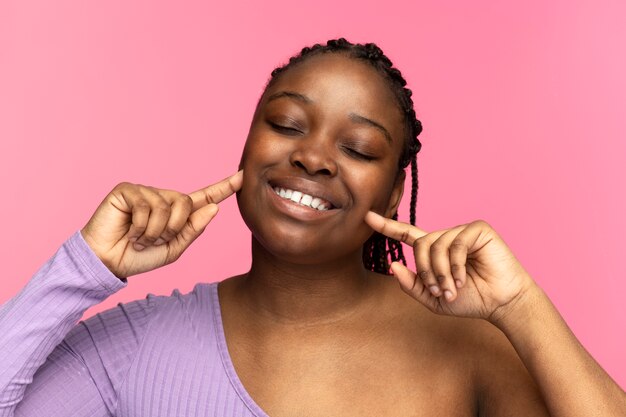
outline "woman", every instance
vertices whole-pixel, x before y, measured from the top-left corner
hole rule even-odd
[[[257,106],[241,160],[241,171],[217,184],[190,194],[124,183],[114,188],[81,231],[74,234],[19,294],[1,309],[0,344],[4,370],[0,374],[2,415],[135,416],[363,416],[626,415],[626,395],[582,348],[541,290],[487,222],[480,221],[430,233],[394,220],[403,192],[406,166],[412,166],[411,219],[414,224],[420,125],[402,75],[374,44],[353,45],[343,39],[304,49],[285,66],[275,70]],[[70,329],[85,309],[126,285],[126,277],[174,262],[216,216],[218,203],[236,192],[241,215],[252,232],[252,264],[248,272],[214,284],[198,284],[191,294],[147,298],[113,308]],[[400,241],[412,246],[418,274],[406,269]],[[390,268],[401,287],[386,275]]]

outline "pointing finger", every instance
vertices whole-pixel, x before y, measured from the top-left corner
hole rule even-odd
[[[201,189],[189,194],[193,202],[193,206],[192,211],[195,211],[200,208],[209,204],[216,204],[222,201],[236,192],[241,188],[243,180],[243,170],[241,170],[233,175],[224,179],[217,183]]]
[[[376,231],[384,235],[412,246],[417,239],[428,234],[427,232],[412,225],[396,221],[382,216],[370,210],[365,217],[365,222]]]
[[[410,270],[399,262],[393,262],[391,265],[391,270],[398,280],[403,291],[421,303],[432,312],[440,312],[441,304],[436,296],[433,296],[420,279]]]

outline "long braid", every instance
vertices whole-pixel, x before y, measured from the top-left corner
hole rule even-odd
[[[343,53],[352,58],[366,61],[376,69],[387,80],[392,91],[404,116],[405,122],[405,135],[404,148],[399,161],[399,170],[404,170],[410,163],[412,183],[410,205],[410,223],[415,226],[416,216],[416,206],[418,186],[417,171],[417,154],[422,147],[418,137],[422,130],[421,122],[417,119],[412,98],[412,91],[405,87],[407,83],[398,69],[394,67],[391,61],[375,43],[353,44],[342,38],[330,40],[324,45],[318,43],[310,47],[305,47],[296,55],[292,56],[286,64],[273,70],[265,90],[273,84],[279,75],[291,67],[315,55],[327,53]],[[401,243],[376,232],[366,241],[363,247],[363,261],[366,268],[372,271],[384,274],[389,274],[390,262],[399,261],[406,265]],[[397,220],[398,216],[395,212],[392,219]]]
[[[410,224],[415,225],[416,223],[416,207],[418,184],[418,177],[416,156],[415,155],[411,161],[411,173],[412,183],[410,203]]]

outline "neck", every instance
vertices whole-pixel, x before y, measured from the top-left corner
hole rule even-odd
[[[287,324],[310,325],[334,322],[353,313],[356,307],[361,304],[368,294],[371,285],[370,274],[363,265],[361,251],[324,263],[305,265],[292,263],[279,259],[270,253],[253,237],[252,242],[252,265],[250,271],[241,282],[239,289],[246,300],[246,305],[250,307],[258,319],[266,319]]]

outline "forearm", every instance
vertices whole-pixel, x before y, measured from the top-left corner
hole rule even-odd
[[[533,285],[517,301],[512,303],[493,323],[504,332],[538,385],[552,416],[557,417],[626,415],[626,394],[597,363],[579,342],[544,292],[537,285]]]
[[[21,400],[27,387],[36,371],[45,361],[48,356],[80,318],[86,309],[100,302],[125,284],[106,271],[78,234],[74,234],[33,277],[20,293],[0,307],[0,407],[0,416],[12,415],[14,408]]]

